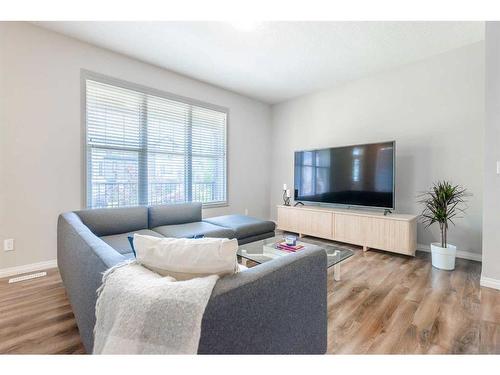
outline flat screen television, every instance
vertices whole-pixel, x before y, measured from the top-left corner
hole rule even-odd
[[[395,141],[329,148],[295,152],[294,183],[294,197],[295,201],[311,202],[390,209],[394,209],[394,181]]]

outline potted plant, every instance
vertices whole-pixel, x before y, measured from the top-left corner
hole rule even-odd
[[[461,214],[465,212],[466,206],[465,198],[469,195],[464,187],[457,185],[453,185],[447,181],[439,181],[428,191],[421,194],[419,203],[423,204],[424,208],[421,215],[422,222],[424,223],[426,228],[435,223],[439,224],[441,235],[441,243],[431,243],[432,265],[438,269],[451,270],[455,269],[456,246],[448,243],[447,238],[449,223],[455,224],[454,221]]]

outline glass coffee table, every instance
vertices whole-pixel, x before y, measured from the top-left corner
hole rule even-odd
[[[276,248],[275,244],[284,241],[284,235],[277,235],[277,236],[270,238],[246,244],[239,246],[237,253],[237,255],[246,260],[250,260],[256,263],[260,264],[282,256],[285,256],[291,254],[291,252]],[[317,241],[304,238],[299,238],[296,243],[305,247],[297,251],[298,252],[302,251],[307,248],[321,248],[325,250],[327,254],[327,268],[334,267],[334,279],[339,282],[341,273],[340,266],[341,262],[350,257],[355,253],[351,250],[321,243]]]

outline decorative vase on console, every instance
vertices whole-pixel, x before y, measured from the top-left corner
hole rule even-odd
[[[287,185],[285,184],[283,184],[283,197],[284,205],[286,206],[290,206],[290,200],[291,194],[289,189],[287,189]]]

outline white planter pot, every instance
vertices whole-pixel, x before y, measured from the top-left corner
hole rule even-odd
[[[431,247],[432,263],[433,267],[444,270],[454,270],[455,266],[456,246],[449,244],[448,243],[446,248],[441,247],[441,243],[431,243]]]

